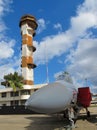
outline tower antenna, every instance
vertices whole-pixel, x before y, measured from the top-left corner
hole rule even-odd
[[[49,74],[48,71],[49,73],[48,68],[48,62],[47,51],[47,47],[45,42],[45,58],[46,70],[46,82],[49,83]]]

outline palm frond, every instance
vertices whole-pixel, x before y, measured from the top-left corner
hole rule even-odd
[[[4,76],[5,82],[2,82],[2,84],[8,87],[12,87],[15,92],[17,87],[18,88],[22,89],[23,87],[23,82],[24,78],[16,72],[13,73],[15,74],[10,73],[10,74]]]

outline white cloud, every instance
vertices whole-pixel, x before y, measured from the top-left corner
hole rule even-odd
[[[90,12],[96,14],[97,14],[97,7],[96,9],[97,5],[97,1],[95,0],[85,0],[83,4],[79,6],[77,12],[80,13]]]
[[[0,60],[1,65],[0,66],[0,81],[2,81],[5,74],[6,75],[10,73],[14,73],[16,71],[21,74],[21,66],[20,68],[21,60],[21,56],[17,57],[9,58],[5,60]]]
[[[52,59],[56,56],[59,56],[68,51],[72,48],[70,55],[68,55],[68,59],[70,64],[70,67],[68,64],[68,70],[75,75],[76,72],[76,74],[75,79],[76,77],[83,78],[89,78],[93,84],[95,84],[97,85],[96,77],[97,77],[96,73],[97,71],[97,50],[97,40],[95,34],[94,36],[92,31],[94,28],[97,29],[97,0],[85,0],[83,4],[77,7],[76,16],[72,17],[71,18],[71,24],[70,28],[66,31],[56,35],[50,36],[45,38],[41,41],[38,43],[37,41],[37,50],[35,53],[35,60],[37,63],[38,64],[43,64],[45,60],[46,54],[48,58],[48,60]],[[77,44],[77,48],[73,50],[73,46],[74,48]]]
[[[89,12],[87,12],[79,14],[77,17],[72,17],[71,20],[71,29],[69,30],[75,38],[79,36],[82,37],[80,36],[85,36],[85,33],[87,33],[87,31],[89,28],[93,28],[93,27],[97,26],[97,19],[96,15]]]
[[[21,65],[20,67],[21,61],[21,56],[17,57],[13,57],[13,59],[8,59],[8,61],[6,60],[3,61],[3,64],[0,65],[0,82],[4,81],[4,75],[11,74],[9,73],[19,72],[17,73],[21,74]],[[0,89],[4,88],[4,86],[0,85]],[[1,60],[0,62],[1,64]],[[8,62],[5,62],[6,61]]]
[[[91,91],[95,94],[97,94],[97,86],[92,86]]]
[[[4,32],[5,32],[7,28],[4,22],[3,18],[6,13],[11,11],[10,6],[10,5],[12,2],[12,0],[9,1],[5,0],[0,0],[0,61],[2,59],[6,59],[13,56],[14,52],[14,49],[13,48],[15,44],[15,40],[11,39],[6,36]]]
[[[15,71],[16,67],[20,65],[20,62],[19,64],[17,63],[18,59],[19,58],[15,58],[14,55],[14,48],[16,41],[13,39],[5,35],[5,31],[7,30],[7,27],[4,21],[4,19],[3,19],[6,14],[7,13],[12,11],[12,8],[11,10],[10,5],[13,1],[14,0],[7,1],[9,0],[0,0],[0,81],[2,80],[4,75],[11,73],[13,73]],[[1,89],[1,85],[0,87]]]
[[[42,32],[42,31],[46,29],[46,24],[44,19],[42,18],[37,21],[38,23],[38,28],[37,32],[38,34]]]
[[[6,26],[2,20],[0,20],[0,33],[2,33],[2,31],[4,31],[8,28]],[[0,34],[0,35],[1,35],[2,34]]]
[[[56,23],[58,24],[54,24],[54,27],[56,30],[57,28],[60,33],[62,31],[62,27],[60,23]]]
[[[7,74],[12,73],[15,71],[12,66],[11,64],[6,64],[2,66],[0,66],[0,79],[3,79],[3,76]]]
[[[7,42],[5,41],[0,41],[0,59],[5,59],[13,56],[14,52],[15,51],[11,48],[14,46],[15,42],[16,41],[12,40]]]
[[[72,43],[74,46],[74,43],[78,41],[81,38],[85,38],[85,37],[89,38],[91,35],[92,31],[88,29],[95,28],[97,26],[97,22],[96,7],[95,8],[97,1],[94,1],[94,3],[95,3],[92,7],[91,4],[88,4],[87,0],[83,3],[83,4],[79,6],[76,12],[77,12],[77,15],[75,17],[71,17],[71,27],[66,31],[56,35],[50,36],[45,38],[37,44],[37,51],[35,53],[35,61],[38,61],[38,64],[42,64],[44,60],[44,53],[46,49],[46,52],[48,59],[49,60],[56,56],[59,56],[64,53],[69,49],[70,49],[71,46],[72,48]],[[92,3],[92,1],[93,0],[88,0],[91,1],[90,3]]]
[[[76,78],[76,80],[83,79],[81,80],[85,80],[86,77],[91,83],[94,83],[92,84],[97,85],[97,79],[96,81],[97,73],[97,39],[82,39],[84,40],[80,40],[76,49],[73,50],[75,51],[71,51],[70,55],[67,57],[68,59],[71,63],[72,64],[68,67],[68,71],[73,74]]]
[[[54,58],[55,56],[59,56],[68,50],[68,48],[70,48],[72,46],[71,41],[72,43],[72,39],[67,35],[69,34],[65,35],[67,34],[64,35],[64,33],[60,33],[60,34],[52,36],[47,37],[40,42],[41,43],[35,42],[37,45],[35,45],[37,49],[37,50],[34,54],[34,58],[36,63],[37,61],[37,64],[44,64],[44,63],[46,59],[46,56],[48,60],[50,60]]]
[[[0,35],[3,33],[3,31],[5,31],[7,28],[4,21],[3,21],[3,17],[7,12],[10,12],[13,11],[10,9],[10,5],[13,2],[13,0],[8,1],[8,0],[0,0],[0,32],[1,34]],[[2,32],[2,33],[1,33]]]
[[[9,0],[0,0],[0,13],[1,17],[3,14],[4,16],[6,12],[8,12],[12,11],[10,8],[10,4],[13,3],[13,0],[7,1]]]
[[[77,47],[77,48],[71,51],[70,55],[68,55],[67,60],[72,63],[68,67],[68,71],[73,74],[76,81],[79,80],[85,80],[86,77],[92,84],[97,86],[97,79],[96,81],[97,73],[97,39],[93,35],[91,29],[95,28],[96,30],[97,28],[97,1],[95,0],[87,0],[78,8],[77,12],[77,16],[72,18],[71,19],[71,30],[70,28],[69,32],[74,32],[73,35],[74,37],[78,37],[79,35],[80,39],[78,40]],[[90,29],[89,31],[87,30]],[[91,36],[92,33],[92,38]],[[82,40],[81,38],[82,36]],[[87,36],[89,37],[86,37]]]
[[[5,32],[7,28],[4,22],[3,17],[6,13],[10,11],[10,3],[12,3],[12,0],[9,1],[5,0],[0,0],[0,59],[4,58],[5,59],[11,57],[14,53],[13,47],[15,43],[15,40],[8,40],[8,38],[4,35],[4,31]]]

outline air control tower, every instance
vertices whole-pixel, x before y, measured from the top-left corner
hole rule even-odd
[[[34,16],[30,15],[25,15],[21,17],[19,25],[21,30],[22,42],[22,48],[21,46],[22,50],[21,64],[22,70],[22,75],[24,79],[24,85],[33,85],[34,83],[34,75],[33,71],[36,66],[33,61],[33,54],[36,50],[36,49],[33,45],[33,38],[35,35],[35,30],[36,30],[38,25]]]

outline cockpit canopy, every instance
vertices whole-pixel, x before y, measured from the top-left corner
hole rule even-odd
[[[56,78],[56,81],[61,80],[63,80],[69,83],[72,83],[73,85],[73,81],[69,73],[67,72],[61,72],[57,74],[55,78]]]

